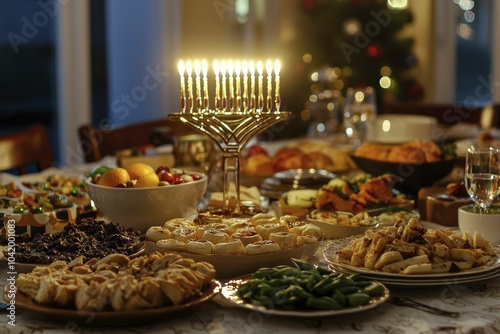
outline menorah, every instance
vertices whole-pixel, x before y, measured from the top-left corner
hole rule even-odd
[[[180,61],[178,65],[181,80],[180,87],[181,112],[169,114],[168,119],[180,121],[211,138],[221,150],[223,173],[223,211],[237,213],[241,213],[240,190],[240,154],[250,139],[277,123],[289,118],[291,113],[280,111],[279,73],[281,64],[278,60],[274,64],[270,61],[266,62],[267,80],[267,89],[264,95],[264,88],[263,63],[250,61],[213,61],[213,68],[215,79],[215,93],[213,97],[214,107],[210,109],[210,98],[208,88],[208,64],[205,60],[197,61]],[[229,187],[233,182],[236,190],[236,205],[232,206],[230,202]],[[274,109],[273,106],[273,69],[274,71]],[[257,79],[255,74],[257,68]]]

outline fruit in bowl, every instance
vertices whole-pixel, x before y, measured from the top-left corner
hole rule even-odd
[[[461,206],[458,210],[458,223],[459,229],[463,232],[468,232],[472,235],[476,230],[488,241],[493,244],[500,244],[500,204],[492,204],[481,217],[479,210],[474,204]]]
[[[204,173],[159,167],[151,173],[147,167],[141,167],[135,167],[135,171],[119,168],[107,169],[102,175],[95,173],[88,178],[87,182],[89,194],[99,213],[111,221],[146,232],[149,227],[155,225],[161,225],[170,219],[183,217],[188,218],[197,214],[197,209],[203,198],[207,185],[207,177]]]

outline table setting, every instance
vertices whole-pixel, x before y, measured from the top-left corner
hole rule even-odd
[[[206,60],[179,61],[181,111],[168,114],[170,120],[181,122],[204,135],[202,144],[207,148],[207,137],[221,153],[211,168],[192,169],[188,166],[158,165],[135,160],[124,166],[117,155],[94,163],[57,168],[20,176],[1,173],[3,237],[0,282],[4,292],[0,316],[0,329],[10,333],[40,332],[123,333],[131,332],[248,333],[356,332],[391,333],[491,333],[500,331],[500,279],[500,229],[495,228],[500,213],[496,204],[500,190],[499,149],[492,146],[467,148],[464,165],[457,174],[456,143],[437,143],[431,139],[436,123],[429,118],[377,116],[373,106],[373,91],[351,91],[346,141],[337,143],[301,138],[284,142],[267,143],[257,140],[258,134],[288,119],[292,113],[282,110],[280,91],[280,61],[220,60],[212,63],[215,85],[214,91],[208,89],[209,66]],[[468,201],[451,209],[456,218],[445,217],[447,223],[431,220],[427,197],[420,201],[421,189],[438,186],[448,202],[456,202],[459,186]],[[60,209],[39,203],[54,196],[65,199],[76,213],[59,216]],[[66,188],[57,182],[63,175],[74,179]],[[420,137],[400,126],[413,122]]]

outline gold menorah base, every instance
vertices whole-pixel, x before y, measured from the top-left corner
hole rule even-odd
[[[252,112],[237,114],[239,113],[220,113],[208,111],[193,113],[176,113],[167,115],[170,120],[179,121],[210,137],[219,147],[222,153],[223,179],[223,210],[234,213],[240,213],[240,153],[246,145],[250,139],[274,125],[287,119],[291,116],[291,112],[279,112],[279,111],[268,113]],[[234,183],[236,192],[236,201],[238,205],[230,204],[229,187],[232,182]]]

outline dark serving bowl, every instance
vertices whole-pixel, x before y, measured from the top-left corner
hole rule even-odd
[[[450,159],[433,162],[419,163],[402,163],[382,161],[351,155],[351,157],[358,167],[365,172],[377,176],[385,174],[391,174],[396,176],[394,182],[394,188],[404,193],[417,195],[420,188],[431,186],[438,181],[450,174],[456,164],[456,159]]]

